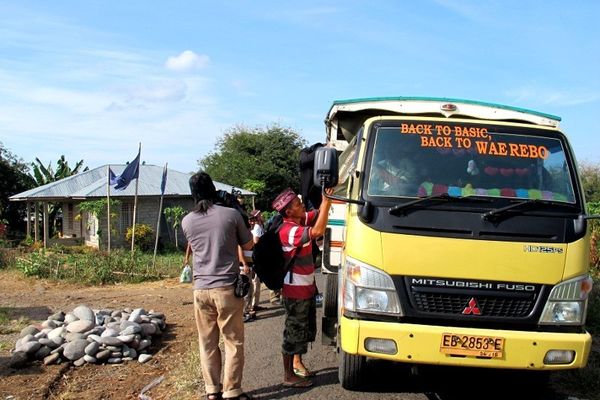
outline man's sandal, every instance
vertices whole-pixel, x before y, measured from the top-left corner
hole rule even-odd
[[[294,368],[293,370],[295,375],[300,376],[298,377],[306,378],[315,376],[315,374],[314,372],[307,369],[298,368]]]
[[[303,379],[298,381],[292,382],[286,382],[284,381],[282,385],[285,387],[292,388],[307,388],[312,386],[313,385],[312,381],[311,381],[307,379]]]
[[[225,400],[252,400],[252,397],[249,395],[245,393],[243,393],[238,396],[230,398],[224,399]]]
[[[206,394],[205,399],[208,400],[221,400],[222,398],[222,393],[220,392],[216,393],[214,393]]]

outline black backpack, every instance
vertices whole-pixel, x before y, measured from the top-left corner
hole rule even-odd
[[[279,231],[283,222],[281,215],[277,215],[267,222],[265,232],[254,246],[253,251],[253,255],[254,271],[262,282],[271,290],[278,290],[282,289],[285,276],[294,262],[296,255],[294,255],[290,261],[286,263],[279,235]]]

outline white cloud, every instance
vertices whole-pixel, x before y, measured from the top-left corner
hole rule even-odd
[[[490,14],[483,11],[486,9],[495,8],[495,3],[486,2],[484,7],[481,7],[483,3],[471,1],[441,0],[433,0],[439,5],[455,13],[468,20],[478,23],[488,23],[493,22],[493,18],[489,18]]]
[[[158,102],[176,102],[184,99],[187,91],[187,85],[181,81],[164,81],[157,83],[135,87],[130,89],[127,98],[130,101],[139,101],[155,103]]]
[[[201,106],[210,106],[214,103],[214,99],[209,93],[210,80],[198,77],[194,78],[189,77],[184,80],[169,80],[157,78],[148,83],[143,84],[115,87],[112,91],[112,96],[111,101],[107,102],[104,110],[110,112],[116,112],[131,111],[135,112],[153,109],[158,112],[174,104],[191,103]],[[175,109],[169,111],[178,114],[179,110],[175,104]]]
[[[512,98],[514,103],[537,103],[545,105],[564,106],[573,106],[591,103],[600,100],[600,93],[595,92],[584,89],[584,90],[571,89],[567,91],[559,89],[539,87],[530,85],[512,89],[507,91],[506,95]]]
[[[186,72],[206,67],[211,59],[206,55],[199,55],[190,50],[185,50],[180,54],[176,56],[168,58],[165,64],[166,68],[174,71],[181,72]]]

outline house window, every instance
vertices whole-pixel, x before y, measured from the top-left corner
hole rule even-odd
[[[120,223],[120,228],[121,232],[126,232],[127,228],[131,226],[133,221],[133,205],[128,203],[122,203],[121,207],[121,211],[120,216],[121,214]]]

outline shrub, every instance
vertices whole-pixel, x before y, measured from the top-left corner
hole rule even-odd
[[[50,250],[38,250],[27,253],[20,254],[16,252],[15,264],[24,275],[45,279],[64,280],[83,284],[100,285],[121,282],[135,283],[169,277],[177,277],[181,269],[183,254],[179,252],[158,256],[154,267],[152,254],[136,251],[132,254],[129,250],[121,249],[115,249],[110,253],[93,249],[77,252],[62,251],[61,247],[55,247]]]
[[[8,248],[0,248],[0,270],[3,269],[9,268],[15,265],[15,263],[14,250],[12,250]]]
[[[99,251],[92,247],[85,245],[68,246],[56,244],[52,246],[52,251],[64,254],[83,254],[96,253]]]
[[[591,227],[590,256],[590,262],[592,270],[596,275],[596,276],[600,277],[600,220],[589,220]],[[590,214],[600,214],[600,202],[591,202],[587,204],[588,212]]]
[[[29,235],[27,235],[21,242],[20,244],[23,246],[32,246],[35,242],[33,237]]]
[[[145,224],[135,224],[135,247],[143,251],[153,250],[154,246],[154,242],[155,238],[153,229],[149,225]],[[133,231],[132,227],[128,227],[125,238],[129,242],[131,242]]]
[[[25,276],[35,276],[41,278],[46,278],[52,275],[53,266],[57,260],[52,253],[48,253],[43,249],[38,251],[33,251],[26,256],[17,258],[16,263],[17,268],[21,270]]]

